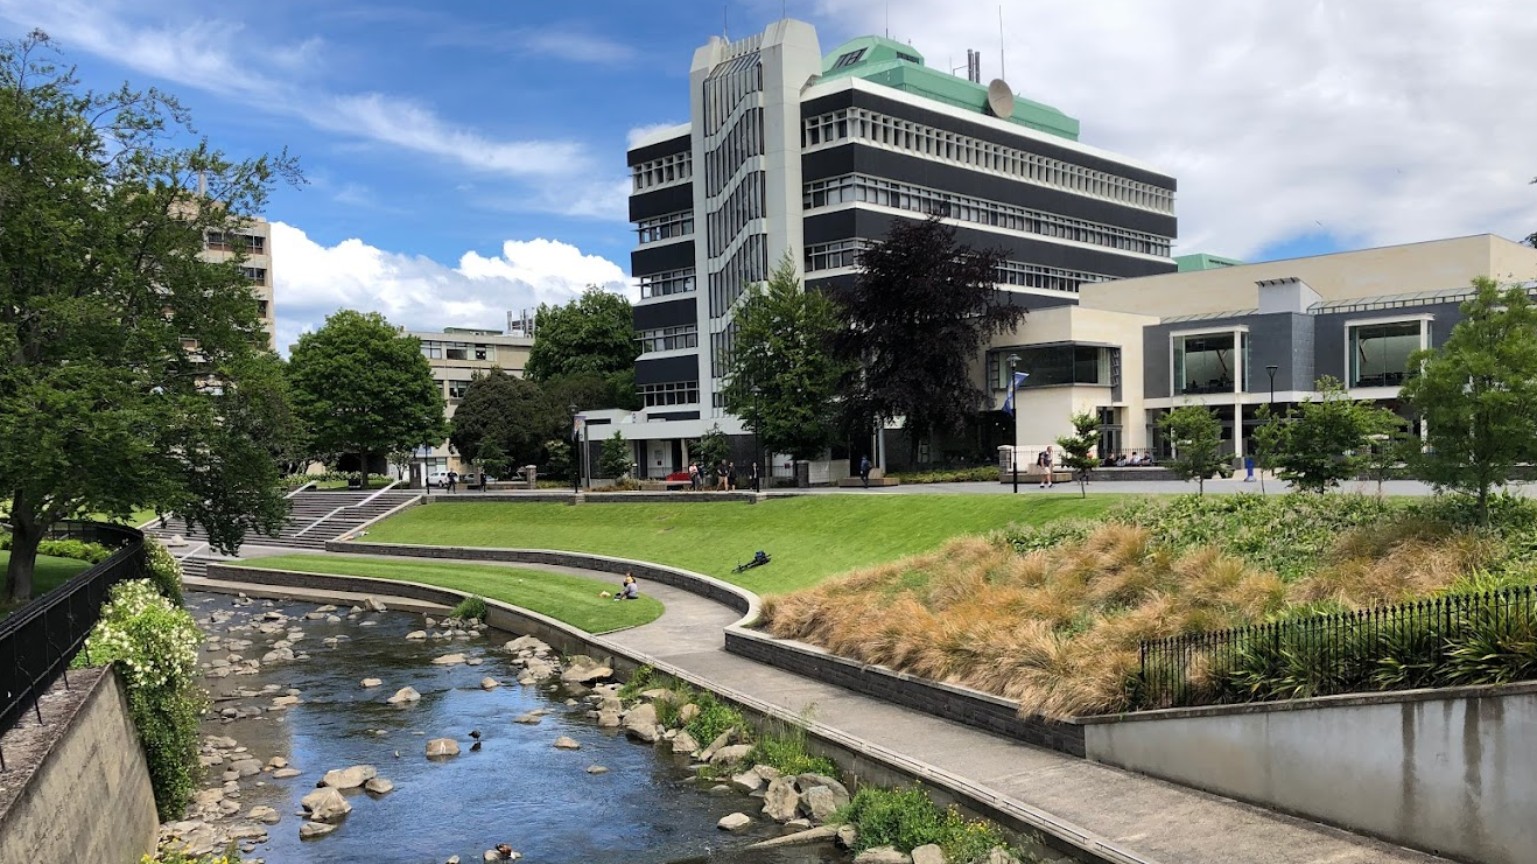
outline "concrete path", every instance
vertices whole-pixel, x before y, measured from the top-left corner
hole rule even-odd
[[[940,773],[960,778],[987,798],[1017,812],[1030,812],[1110,842],[1128,854],[1127,860],[1163,864],[1382,864],[1393,862],[1432,864],[1442,859],[1121,770],[1017,742],[851,692],[725,652],[723,628],[737,619],[735,611],[698,595],[649,582],[642,589],[665,604],[665,615],[652,623],[603,637],[616,645],[664,661],[728,691],[736,691],[777,706],[877,748],[899,753]],[[391,608],[410,608],[410,602],[380,596]],[[275,589],[289,596],[309,596],[309,591]],[[584,573],[611,582],[612,574]],[[516,565],[525,569],[576,570]],[[237,586],[221,585],[214,590],[234,590]]]

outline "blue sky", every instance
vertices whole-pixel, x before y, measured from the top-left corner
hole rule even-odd
[[[209,4],[183,0],[0,0],[0,34],[13,39],[34,26],[50,31],[88,86],[157,85],[178,94],[212,142],[237,156],[288,148],[299,156],[310,183],[301,189],[278,189],[271,203],[281,345],[340,306],[376,309],[411,327],[501,326],[503,311],[566,298],[589,282],[624,290],[633,235],[625,221],[625,143],[637,128],[686,120],[687,72],[694,46],[721,30],[725,4],[733,37],[757,31],[784,10],[816,25],[824,52],[853,35],[884,30],[917,46],[935,66],[982,48],[986,78],[998,74],[998,4],[993,0],[769,0],[549,3],[479,0],[436,3],[269,0],[258,4]],[[1265,0],[1216,6],[1197,0],[1114,0],[1053,6],[1005,0],[1007,67],[1013,88],[1082,119],[1083,141],[1137,157],[1179,177],[1180,251],[1205,251],[1253,260],[1486,231],[1518,238],[1537,228],[1537,156],[1528,145],[1537,129],[1537,97],[1529,88],[1537,23],[1516,0],[1463,5],[1425,0]]]

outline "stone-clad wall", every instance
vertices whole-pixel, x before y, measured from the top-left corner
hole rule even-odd
[[[145,758],[129,715],[126,692],[116,673],[109,669],[70,672],[71,686],[91,688],[71,716],[48,719],[60,729],[35,772],[25,778],[14,802],[0,816],[0,862],[88,861],[103,864],[131,864],[156,847],[158,819]],[[35,722],[30,714],[21,723]],[[13,761],[21,754],[7,753]],[[21,769],[11,765],[13,775]]]

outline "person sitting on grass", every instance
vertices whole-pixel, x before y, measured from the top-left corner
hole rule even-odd
[[[638,583],[634,576],[627,573],[623,581],[620,592],[616,593],[613,598],[615,600],[633,600],[638,599]]]

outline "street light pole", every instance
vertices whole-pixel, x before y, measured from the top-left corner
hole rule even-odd
[[[583,455],[580,451],[580,437],[576,425],[576,418],[578,407],[573,401],[568,407],[572,421],[571,428],[573,447],[573,457],[570,468],[571,472],[574,496],[579,494],[580,470]]]
[[[1275,377],[1279,367],[1274,363],[1265,367],[1269,377],[1270,390],[1269,399],[1269,410],[1273,416],[1274,408],[1275,382]]]
[[[1017,494],[1019,488],[1017,459],[1018,437],[1017,414],[1019,408],[1017,400],[1017,377],[1016,370],[1021,358],[1016,354],[1011,354],[1008,358],[1011,412],[1010,416],[1011,430],[1011,469],[1013,489],[1013,494]]]

